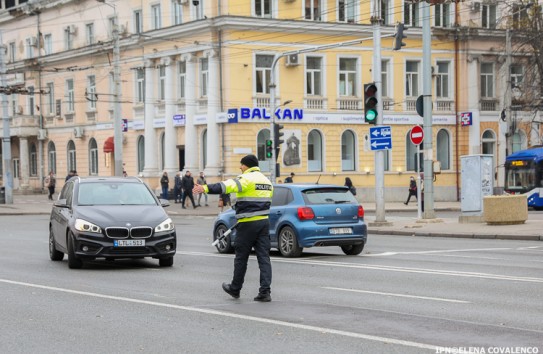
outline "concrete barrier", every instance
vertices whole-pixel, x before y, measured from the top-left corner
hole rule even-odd
[[[528,218],[528,214],[527,197],[524,195],[496,195],[494,196],[487,196],[483,198],[483,221],[490,225],[500,225],[523,224]]]

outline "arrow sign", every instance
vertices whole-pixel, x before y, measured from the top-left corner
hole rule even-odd
[[[371,150],[379,150],[392,149],[391,132],[391,126],[379,126],[370,128],[370,144]]]
[[[383,142],[381,142],[373,141],[371,144],[372,150],[389,149],[390,149],[391,145],[391,141],[389,140],[383,140]],[[378,148],[381,147],[383,148]]]

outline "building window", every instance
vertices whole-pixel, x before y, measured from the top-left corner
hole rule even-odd
[[[356,1],[354,0],[338,0],[338,20],[339,22],[343,22],[354,23],[357,9],[356,6]]]
[[[319,21],[321,20],[322,4],[322,0],[302,0],[304,1],[305,13],[305,19],[308,20]]]
[[[138,173],[142,173],[144,169],[145,165],[145,140],[144,136],[139,135],[137,142],[138,166]]]
[[[524,77],[524,68],[522,65],[514,64],[515,65],[511,65],[510,69],[511,75],[511,86],[512,88],[516,87],[520,88],[522,86]]]
[[[44,49],[45,55],[47,55],[52,54],[53,50],[52,36],[51,34],[47,34],[45,35],[44,36]]]
[[[94,24],[90,23],[91,24],[86,24],[85,29],[86,27],[86,37],[87,45],[91,45],[94,44],[95,40],[94,35]]]
[[[315,95],[322,96],[322,57],[306,57],[306,95]]]
[[[340,58],[339,65],[339,90],[340,96],[357,96],[356,83],[358,82],[357,77],[357,59],[353,58]]]
[[[49,140],[48,147],[48,171],[52,171],[55,175],[57,171],[56,154],[56,148],[54,142],[50,141]]]
[[[172,21],[173,25],[177,25],[182,24],[182,6],[179,1],[180,0],[172,0]]]
[[[406,96],[415,97],[419,95],[418,85],[419,75],[418,70],[419,72],[419,62],[415,61],[406,61]]]
[[[480,76],[481,84],[481,98],[494,98],[494,72],[493,74],[494,69],[492,63],[482,63],[480,68],[481,72]]]
[[[342,167],[342,171],[355,171],[355,153],[356,149],[355,144],[355,136],[352,130],[346,130],[341,137],[341,153]]]
[[[312,130],[308,136],[308,144],[307,148],[308,154],[308,172],[318,172],[323,170],[323,163],[322,159],[323,157],[323,153],[322,148],[323,150],[322,136],[320,132],[316,130]]]
[[[76,151],[74,142],[71,139],[68,143],[67,148],[67,172],[68,172],[72,170],[77,170],[76,159]]]
[[[34,48],[36,45],[36,37],[29,37],[25,39],[26,54],[26,58],[29,59],[33,58],[34,56]]]
[[[381,0],[381,18],[383,21],[383,25],[390,25],[391,23],[391,16],[392,12],[391,5],[391,1],[387,0]]]
[[[263,129],[258,132],[257,138],[257,155],[259,162],[259,166],[262,172],[270,172],[270,166],[271,160],[266,158],[266,140],[270,139],[270,129]]]
[[[96,103],[97,99],[96,92],[96,83],[95,76],[90,74],[87,78],[87,96],[89,99],[88,103],[88,107],[91,111],[96,109]]]
[[[46,84],[47,86],[47,114],[52,115],[55,113],[54,91],[54,82],[50,82]]]
[[[185,90],[186,84],[186,62],[182,61],[178,61],[177,63],[178,69],[178,98],[183,100],[186,96]]]
[[[434,5],[434,23],[436,27],[449,27],[450,25],[450,4],[446,3],[441,3],[443,4],[438,4]]]
[[[483,3],[481,12],[482,16],[482,27],[484,28],[491,29],[495,29],[496,27],[496,21],[497,17],[496,12],[496,5],[488,4],[484,4]]]
[[[201,97],[207,97],[208,92],[209,74],[208,58],[201,58],[200,61],[200,89]]]
[[[195,20],[199,20],[204,19],[204,0],[199,0],[199,1],[198,5],[192,6],[193,10],[193,16]]]
[[[160,6],[158,3],[157,5],[153,5],[151,8],[152,24],[152,28],[155,29],[159,29],[162,27],[161,22],[161,13]]]
[[[9,61],[13,63],[16,59],[16,46],[15,42],[10,42],[9,45]]]
[[[269,94],[269,84],[271,80],[271,67],[274,59],[274,55],[256,55],[256,65],[255,69],[256,87],[256,93],[265,94]]]
[[[20,178],[20,160],[17,158],[13,158],[13,169],[12,174],[13,172],[13,178],[16,178],[14,179]]]
[[[405,26],[416,27],[420,26],[419,25],[419,3],[413,3],[405,2],[404,5],[404,20]]]
[[[65,96],[66,102],[66,110],[69,114],[70,113],[75,111],[75,106],[74,102],[75,98],[74,93],[74,83],[73,79],[69,79],[67,80],[66,81],[66,98]]]
[[[34,115],[35,111],[34,112],[35,104],[34,88],[33,86],[29,86],[28,89],[28,95],[27,104],[28,110],[27,110],[29,115]]]
[[[116,24],[116,18],[112,16],[108,18],[108,34],[109,38],[113,39],[113,32],[115,28]]]
[[[143,22],[142,11],[140,10],[135,10],[133,13],[133,23],[134,33],[139,34],[143,32]]]
[[[64,46],[65,50],[71,50],[73,47],[73,35],[71,30],[71,26],[69,26],[64,29]]]
[[[254,15],[258,17],[262,17],[271,18],[272,16],[272,1],[270,0],[254,0]]]
[[[389,85],[388,81],[389,77],[389,73],[388,75],[390,61],[388,60],[382,60],[381,63],[381,93],[382,97],[389,97]]]
[[[166,71],[166,67],[163,65],[162,64],[159,68],[158,72],[159,76],[159,100],[164,101],[165,99],[165,87]]]
[[[449,98],[449,63],[445,62],[437,62],[437,73],[435,73],[436,77],[436,96],[439,98]]]
[[[30,176],[37,176],[38,169],[37,164],[37,155],[36,146],[33,142],[30,146],[30,150],[29,163],[30,161],[29,172]]]
[[[207,165],[207,129],[205,129],[202,134],[202,143],[201,150],[202,154],[201,158],[202,162],[202,169],[205,169]]]
[[[136,99],[138,103],[143,103],[145,99],[145,71],[143,68],[140,68],[136,69]]]
[[[518,131],[511,136],[512,140],[512,153],[522,150],[527,148],[527,141],[525,133],[521,130]]]
[[[450,136],[448,131],[444,129],[440,129],[437,135],[437,160],[440,161],[442,170],[450,170]]]
[[[522,28],[523,27],[528,26],[529,17],[528,12],[528,6],[524,4],[513,4],[512,10],[513,28],[518,29]]]
[[[89,175],[98,175],[98,149],[96,140],[92,137],[89,142]]]

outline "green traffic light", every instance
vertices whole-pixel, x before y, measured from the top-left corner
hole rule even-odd
[[[366,112],[365,119],[366,122],[373,122],[377,117],[377,113],[375,109],[371,109]]]

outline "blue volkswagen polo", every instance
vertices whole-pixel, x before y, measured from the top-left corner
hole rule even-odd
[[[272,248],[277,248],[284,257],[297,257],[301,255],[304,248],[331,246],[339,246],[346,255],[357,255],[361,253],[367,240],[367,227],[364,221],[364,209],[349,191],[347,187],[332,185],[304,184],[282,184],[274,186],[274,191],[270,213],[270,234]],[[235,211],[231,209],[220,214],[215,221],[213,232],[214,240],[220,239],[221,235],[236,223]],[[219,242],[216,246],[219,253],[232,253],[236,235],[235,228],[232,233]]]

